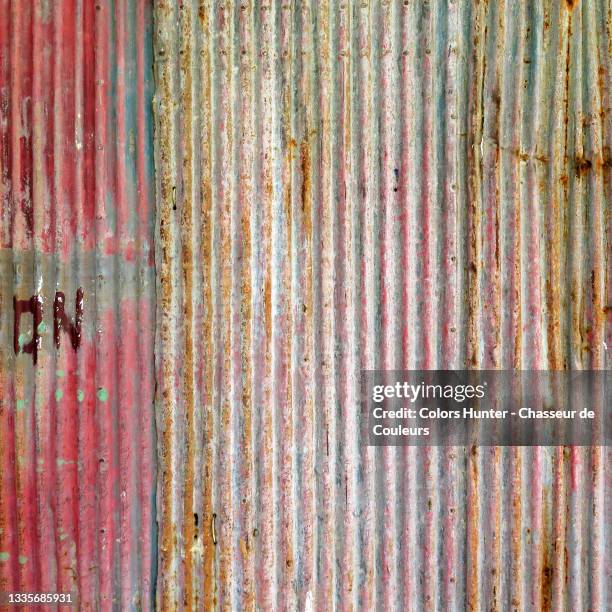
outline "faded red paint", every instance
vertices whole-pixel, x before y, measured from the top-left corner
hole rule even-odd
[[[152,3],[147,0],[32,2],[0,0],[0,264],[5,266],[0,277],[0,581],[0,591],[73,591],[83,608],[130,607],[152,608],[155,544],[153,491],[155,482],[153,345],[155,312],[153,252],[151,77],[151,37]]]

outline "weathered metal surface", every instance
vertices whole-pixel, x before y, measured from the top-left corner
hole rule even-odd
[[[429,0],[262,1],[155,0],[157,252],[158,286],[159,595],[160,608],[279,609],[602,610],[612,607],[611,450],[604,448],[367,448],[359,436],[357,400],[361,368],[604,368],[606,362],[609,213],[612,133],[610,129],[611,7],[607,0],[529,2]]]
[[[155,468],[153,339],[155,308],[152,125],[152,5],[145,0],[0,0],[0,538],[0,591],[71,592],[78,596],[80,609],[152,609],[155,578]]]
[[[367,448],[358,429],[358,381],[361,368],[609,368],[609,265],[611,8],[604,0],[561,2],[214,2],[157,0],[154,34],[147,0],[0,2],[0,591],[74,591],[82,608],[153,608],[156,581],[159,608],[279,609],[605,609],[612,606],[611,450],[556,448]],[[157,369],[153,371],[154,298],[151,38],[156,37]],[[155,438],[152,405],[157,384],[157,434]],[[155,489],[155,444],[161,464]]]

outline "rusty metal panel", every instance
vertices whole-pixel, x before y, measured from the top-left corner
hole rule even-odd
[[[83,608],[386,609],[606,609],[612,603],[610,525],[611,456],[607,448],[370,448],[361,437],[357,409],[360,371],[365,368],[608,368],[610,145],[610,10],[605,1],[457,2],[156,2],[154,34],[147,0],[0,2],[0,465],[0,591],[73,591]],[[156,66],[156,176],[153,184],[151,107],[153,58]],[[152,416],[156,388],[157,436]]]
[[[163,609],[276,609],[603,610],[612,607],[611,456],[608,448],[371,448],[360,437],[357,402],[360,369],[498,368],[573,369],[609,367],[609,265],[611,8],[606,0],[561,1],[347,0],[340,1],[156,0],[154,11],[158,300],[159,557],[158,604]]]
[[[152,609],[156,566],[154,394],[153,346],[155,309],[152,108],[152,5],[145,0],[0,0],[0,592],[70,592],[79,599],[79,609]]]

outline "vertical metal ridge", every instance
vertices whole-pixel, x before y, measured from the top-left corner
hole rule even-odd
[[[258,269],[259,316],[254,327],[258,342],[257,352],[254,352],[254,363],[258,365],[259,376],[254,374],[254,383],[259,389],[259,397],[253,396],[261,407],[260,432],[258,437],[260,462],[257,467],[259,474],[256,498],[260,515],[265,520],[255,522],[254,531],[261,540],[260,556],[261,562],[257,576],[259,582],[256,603],[263,609],[275,606],[277,585],[276,566],[277,561],[276,542],[277,509],[275,505],[276,486],[275,477],[275,440],[273,420],[273,366],[272,353],[273,333],[272,272],[273,268],[272,253],[272,229],[269,221],[272,217],[275,179],[274,175],[275,139],[273,120],[274,110],[273,94],[275,87],[273,80],[273,70],[276,52],[273,46],[275,27],[272,1],[260,6],[260,12],[253,6],[254,20],[259,20],[259,42],[261,50],[261,68],[258,92],[260,99],[261,118],[258,122],[262,137],[258,140],[260,156],[259,169],[261,173],[261,211],[258,211],[254,236],[260,231],[261,246],[255,263]]]
[[[179,578],[177,574],[178,558],[182,548],[173,526],[181,524],[175,506],[181,502],[175,494],[175,479],[180,477],[176,460],[177,446],[174,440],[176,426],[175,419],[180,417],[176,386],[178,378],[179,356],[176,345],[176,336],[182,331],[177,313],[176,292],[167,282],[170,274],[180,282],[181,276],[178,270],[180,243],[175,224],[171,222],[176,201],[176,167],[174,160],[176,153],[176,111],[173,104],[168,104],[167,93],[178,90],[176,75],[177,52],[175,37],[176,17],[172,2],[158,2],[155,6],[155,58],[156,98],[155,103],[156,139],[163,135],[165,147],[157,147],[155,151],[157,213],[156,218],[156,234],[160,239],[156,242],[157,296],[158,322],[156,332],[156,355],[164,354],[163,363],[156,359],[158,455],[159,464],[157,501],[158,505],[159,541],[159,578],[157,586],[157,601],[162,608],[177,607],[181,592]],[[176,594],[169,593],[168,582],[177,585]]]

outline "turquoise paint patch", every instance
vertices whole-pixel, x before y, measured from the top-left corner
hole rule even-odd
[[[63,390],[59,389],[58,388],[55,392],[55,395],[56,401],[60,401],[62,399],[63,395]]]
[[[9,560],[10,556],[11,555],[7,552],[0,552],[0,562],[5,562]]]
[[[63,370],[57,370],[56,372],[56,376],[60,378],[62,378],[66,375],[65,374]]]
[[[99,400],[104,402],[108,400],[108,391],[104,388],[99,388],[97,392],[97,397]]]
[[[85,395],[83,391],[79,389],[77,392],[77,399],[80,403],[81,402],[84,400]]]
[[[38,334],[43,334],[46,330],[47,329],[46,325],[44,321],[41,321],[38,326],[37,329]]]
[[[116,227],[116,210],[115,203],[111,195],[107,193],[104,200],[105,204],[105,212],[108,223],[110,227]]]
[[[25,345],[28,341],[28,335],[24,333],[23,333],[19,335],[18,340],[18,344],[21,351]]]
[[[24,565],[27,563],[27,557],[23,555],[19,555],[18,560],[19,564]]]
[[[23,410],[25,406],[25,401],[23,400],[17,400],[16,405],[16,410],[19,411]]]

